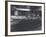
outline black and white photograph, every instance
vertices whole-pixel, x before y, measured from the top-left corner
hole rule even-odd
[[[27,34],[31,34],[44,33],[44,4],[36,3],[31,3],[19,2],[8,2],[8,35],[20,35]]]

